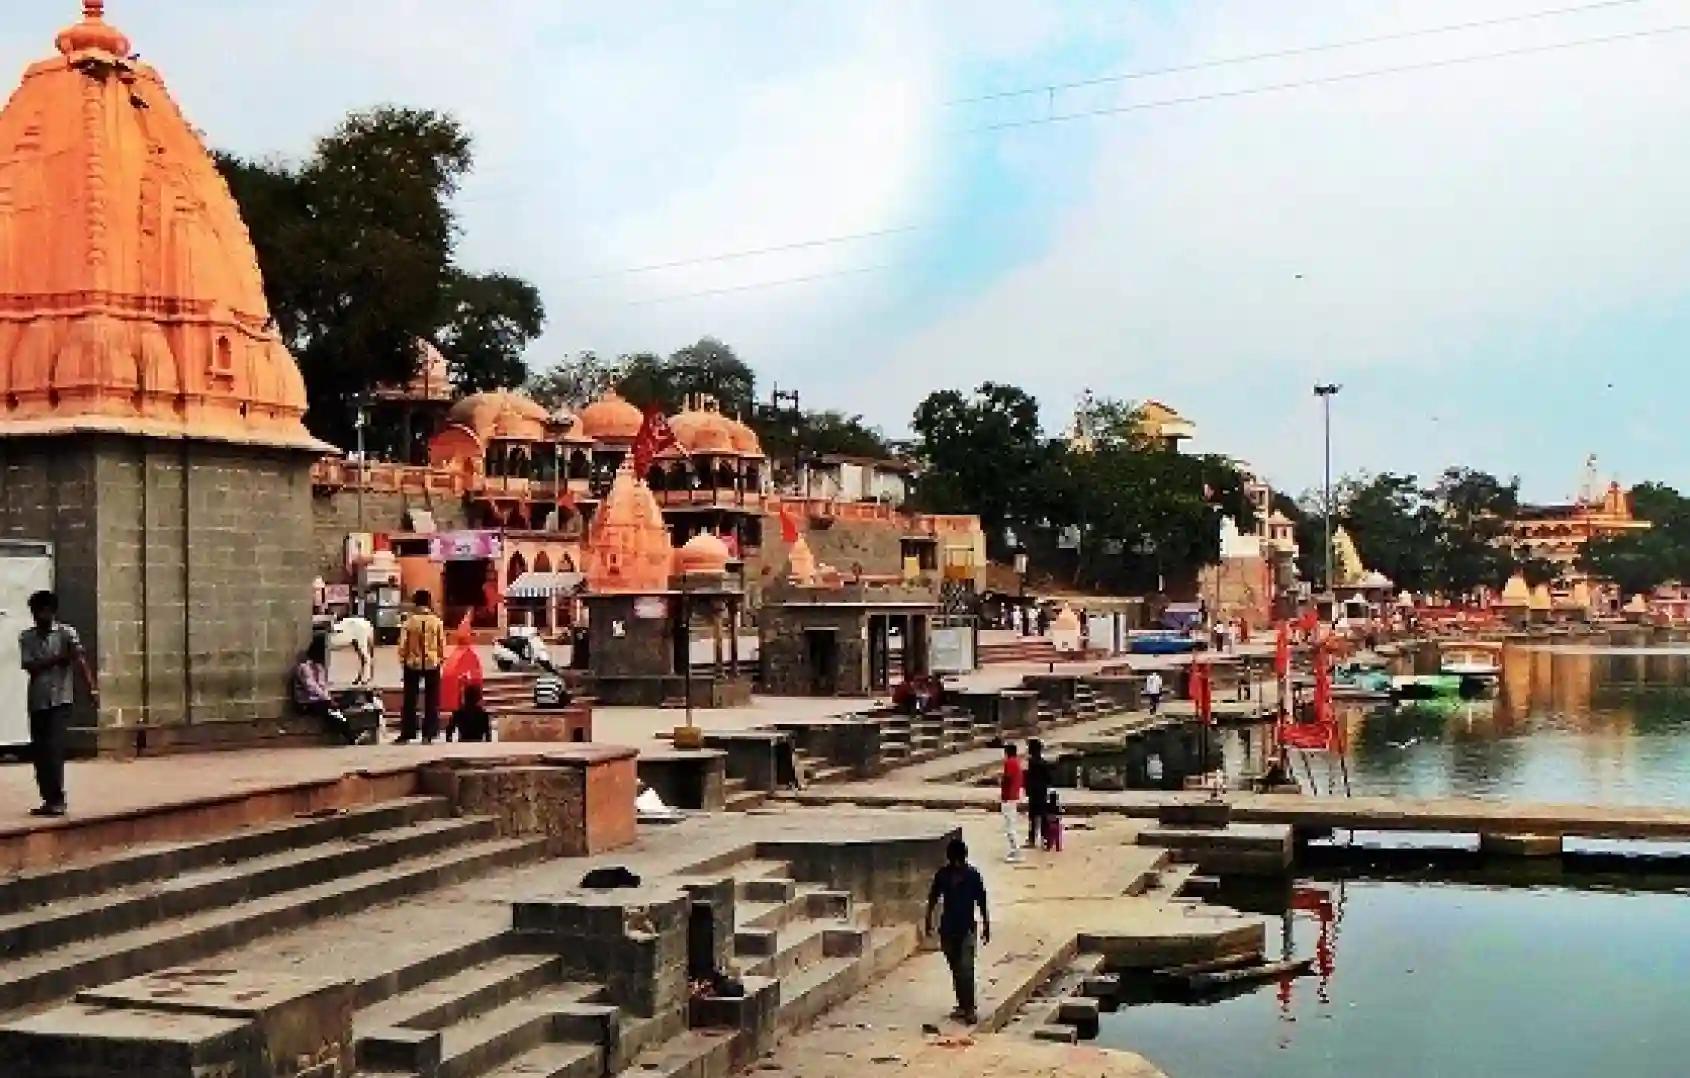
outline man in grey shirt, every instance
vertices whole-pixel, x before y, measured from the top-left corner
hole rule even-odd
[[[38,591],[28,599],[35,625],[20,634],[21,667],[29,674],[27,698],[33,759],[42,805],[30,813],[36,816],[63,816],[67,810],[64,785],[65,745],[71,708],[74,701],[73,667],[79,672],[93,701],[98,705],[98,691],[76,630],[57,621],[58,601],[51,591]]]

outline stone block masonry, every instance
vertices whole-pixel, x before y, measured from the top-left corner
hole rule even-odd
[[[398,533],[407,531],[406,513],[411,510],[425,510],[432,514],[437,531],[455,531],[467,528],[467,515],[463,499],[457,495],[441,496],[396,493],[389,491],[365,491],[363,498],[363,513],[360,521],[358,492],[354,489],[315,492],[310,500],[314,574],[331,583],[350,583],[351,579],[345,567],[345,543],[347,535],[358,531]]]
[[[0,444],[0,536],[54,542],[62,617],[81,631],[98,674],[103,701],[97,715],[85,703],[74,718],[73,749],[119,756],[314,738],[318,727],[290,716],[287,677],[310,632],[310,583],[315,571],[311,532],[310,454],[253,447],[92,434],[60,437],[7,439]]]

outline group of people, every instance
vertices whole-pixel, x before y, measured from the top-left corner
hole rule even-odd
[[[1054,778],[1049,762],[1044,758],[1042,742],[1035,737],[1027,742],[1027,760],[1024,767],[1014,742],[1005,742],[1003,767],[1000,779],[1000,805],[1007,848],[1005,860],[1012,863],[1021,860],[1021,845],[1018,838],[1021,809],[1024,800],[1028,827],[1026,848],[1060,852],[1062,845],[1062,825],[1060,804],[1054,789]]]
[[[446,639],[444,623],[433,607],[432,595],[425,589],[413,593],[413,607],[401,624],[397,650],[402,670],[402,716],[398,744],[421,742],[428,745],[440,737],[442,671],[446,661]],[[293,701],[297,712],[322,718],[329,727],[353,745],[358,739],[328,681],[326,640],[320,634],[315,636],[294,670]],[[462,687],[458,704],[443,732],[446,741],[485,742],[492,740],[492,718],[484,706],[481,685],[469,682]]]

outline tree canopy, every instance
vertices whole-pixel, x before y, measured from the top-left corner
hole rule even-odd
[[[418,340],[430,340],[441,348],[462,390],[522,383],[522,352],[543,326],[545,312],[535,289],[508,274],[475,275],[454,263],[458,227],[450,200],[473,165],[472,140],[454,118],[431,110],[383,107],[351,114],[301,162],[255,161],[219,153],[217,162],[241,208],[259,258],[272,311],[282,337],[299,362],[308,388],[312,430],[343,445],[352,430],[353,402],[377,386],[409,380],[415,368]]]
[[[1075,586],[1115,590],[1155,591],[1165,578],[1193,577],[1198,567],[1217,560],[1221,516],[1230,514],[1245,528],[1253,524],[1239,469],[1222,457],[1180,454],[1152,444],[1143,436],[1137,409],[1125,401],[1088,401],[1072,440],[1045,437],[1039,428],[1037,400],[1018,387],[986,382],[970,393],[947,389],[930,394],[916,410],[914,452],[924,470],[917,488],[917,503],[933,511],[979,513],[994,555],[1026,549],[1035,571],[1059,575]]]
[[[1630,495],[1634,515],[1653,524],[1652,529],[1594,539],[1581,552],[1580,567],[1593,575],[1612,580],[1627,594],[1646,593],[1664,583],[1690,580],[1690,500],[1671,487],[1657,483],[1642,483],[1633,488]]]

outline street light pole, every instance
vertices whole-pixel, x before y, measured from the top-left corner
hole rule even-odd
[[[1325,591],[1330,596],[1334,594],[1333,539],[1332,518],[1333,514],[1331,460],[1331,400],[1342,388],[1336,384],[1317,384],[1314,388],[1314,394],[1322,400],[1324,415],[1324,510],[1323,515],[1325,534]]]

